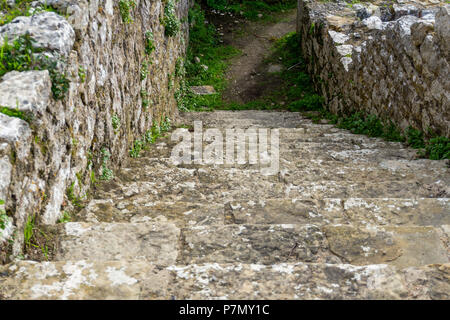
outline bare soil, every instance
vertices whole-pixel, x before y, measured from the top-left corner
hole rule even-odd
[[[280,84],[280,77],[275,73],[282,70],[282,64],[268,64],[264,61],[271,53],[270,49],[276,40],[290,32],[295,31],[296,27],[296,9],[276,14],[275,18],[277,22],[268,23],[261,21],[249,21],[230,16],[221,16],[211,18],[218,29],[219,33],[223,34],[223,40],[224,44],[233,46],[241,50],[242,54],[232,59],[230,67],[226,73],[226,79],[230,82],[224,93],[223,97],[226,102],[246,103],[261,98],[269,93],[274,91]]]

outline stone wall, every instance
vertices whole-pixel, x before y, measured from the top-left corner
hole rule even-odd
[[[188,38],[188,27],[187,16],[191,0],[173,0],[182,29],[176,36],[166,36],[163,23],[166,0],[135,0],[135,8],[131,7],[130,23],[125,23],[119,7],[119,1],[107,0],[47,0],[47,4],[59,12],[38,12],[29,17],[18,17],[7,25],[0,27],[0,44],[6,36],[10,41],[28,32],[35,41],[34,46],[44,49],[44,54],[57,61],[59,70],[66,73],[71,85],[63,100],[55,100],[51,91],[51,81],[48,70],[9,72],[0,79],[0,106],[15,108],[31,116],[32,120],[27,122],[18,118],[0,114],[0,200],[5,200],[4,209],[10,217],[0,239],[11,238],[14,229],[14,254],[20,253],[23,240],[23,228],[29,216],[35,215],[42,224],[54,224],[69,204],[67,190],[80,199],[87,196],[92,187],[94,176],[97,181],[102,172],[103,149],[112,154],[107,164],[110,169],[117,169],[129,155],[129,150],[134,141],[142,137],[154,121],[159,122],[162,117],[177,117],[177,108],[173,92],[172,79],[177,59],[184,56]],[[153,33],[155,49],[148,58],[145,52],[146,36],[148,31]],[[141,69],[146,58],[151,62],[148,68],[148,76],[141,81]],[[145,109],[142,92],[147,92],[149,104]]]
[[[450,6],[439,0],[417,1],[400,0],[394,1],[362,1],[357,4],[350,4],[351,1],[329,1],[325,2],[298,0],[298,30],[302,38],[302,50],[310,72],[314,75],[315,88],[323,95],[331,111],[335,113],[362,110],[385,119],[391,119],[402,129],[412,126],[425,132],[430,128],[438,134],[449,137],[450,131]]]

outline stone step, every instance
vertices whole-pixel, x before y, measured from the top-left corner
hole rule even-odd
[[[204,128],[208,127],[223,128],[232,128],[236,127],[245,128],[258,126],[271,128],[276,127],[283,128],[295,128],[303,124],[312,124],[311,120],[302,117],[300,113],[294,112],[273,112],[251,110],[247,111],[241,111],[237,112],[231,111],[199,112],[193,112],[181,113],[181,122],[187,125],[192,125],[194,121],[202,121]]]
[[[84,260],[96,261],[119,260],[144,260],[152,262],[159,265],[169,265],[174,264],[178,256],[180,231],[173,223],[158,222],[130,223],[88,223],[70,222],[65,224],[58,230],[57,245],[58,250],[55,255],[55,260],[59,261],[70,260]]]
[[[381,264],[380,263],[390,264],[400,267],[417,266],[436,263],[449,263],[449,257],[445,244],[441,239],[441,231],[431,227],[381,227],[361,228],[345,225],[330,225],[326,226],[308,225],[282,224],[284,225],[237,225],[215,226],[200,226],[183,229],[182,233],[183,247],[178,260],[181,264],[206,263],[212,262],[223,263],[231,263],[235,262],[265,264],[296,262],[335,263],[350,263],[354,265]]]
[[[244,224],[345,224],[359,226],[384,226],[388,225],[427,226],[435,226],[450,225],[450,198],[444,198],[432,199],[428,198],[406,199],[384,198],[328,198],[319,200],[309,199],[270,199],[260,200],[255,198],[252,200],[232,201],[224,205],[226,223]]]
[[[206,177],[201,181],[194,179],[175,183],[162,181],[149,182],[139,181],[123,184],[118,181],[111,181],[102,185],[95,195],[96,199],[113,199],[114,201],[131,198],[136,199],[144,197],[149,201],[175,201],[189,202],[208,201],[221,203],[234,200],[260,198],[260,199],[285,198],[319,199],[328,198],[384,198],[388,197],[397,198],[439,198],[448,197],[450,193],[448,185],[441,180],[431,184],[422,183],[417,180],[402,180],[392,181],[388,180],[374,181],[320,180],[316,181],[296,181],[297,185],[273,181],[268,181],[256,175],[245,180],[233,179],[226,181],[216,180]]]
[[[176,183],[189,181],[194,182],[213,182],[244,181],[249,179],[276,182],[282,182],[295,185],[300,185],[305,181],[329,180],[334,181],[391,181],[416,180],[420,185],[427,184],[433,184],[439,181],[444,185],[450,185],[450,171],[444,161],[418,160],[384,160],[377,163],[360,162],[357,165],[341,161],[303,160],[297,159],[290,162],[282,158],[280,162],[280,171],[278,175],[265,175],[260,168],[265,166],[247,164],[235,167],[224,165],[180,165],[176,166],[168,159],[150,159],[136,159],[116,175],[123,184],[136,181]]]
[[[74,217],[74,221],[80,222],[84,221],[93,223],[100,222],[106,222],[110,223],[117,222],[130,222],[134,223],[145,222],[163,222],[168,221],[180,228],[188,226],[207,225],[223,225],[225,216],[224,213],[224,204],[207,202],[201,203],[159,201],[153,202],[144,197],[132,199],[126,199],[115,201],[109,199],[93,200],[82,210]]]
[[[120,300],[177,299],[257,299],[261,300],[302,299],[450,299],[450,264],[441,264],[408,268],[399,270],[391,266],[383,265],[372,265],[360,267],[342,264],[286,263],[270,265],[246,264],[237,263],[223,264],[218,263],[182,266],[159,267],[144,261],[77,261],[43,262],[21,261],[5,266],[0,266],[0,298],[6,300],[43,299],[100,300],[115,299]]]
[[[81,223],[71,222],[58,229],[55,261],[76,260],[105,261],[112,260],[143,260],[160,265],[203,263],[215,262],[222,263],[238,262],[267,264],[291,262],[344,263],[359,265],[386,263],[400,267],[415,266],[436,263],[448,263],[446,236],[441,230],[431,227],[395,227],[391,226],[363,228],[346,225],[282,224],[276,225],[259,224],[255,225],[208,225],[189,227],[181,229],[168,222],[118,223]]]
[[[282,180],[287,183],[293,183],[297,180],[303,181],[332,180],[363,180],[372,181],[377,180],[381,181],[392,180],[410,180],[417,179],[427,183],[431,183],[440,180],[450,184],[450,172],[444,163],[440,166],[436,165],[427,167],[428,162],[423,161],[418,163],[414,161],[384,161],[375,164],[363,162],[357,165],[340,161],[299,160],[289,163],[283,159],[280,164]],[[279,180],[276,175],[266,176],[257,168],[227,168],[220,165],[212,166],[206,165],[180,166],[176,166],[167,161],[152,161],[145,164],[141,161],[132,163],[115,175],[124,183],[136,181],[146,181],[153,182],[157,181],[174,182],[193,180],[205,181],[209,180],[216,181],[242,180],[251,177],[255,179],[261,179],[271,181]]]
[[[342,131],[334,132],[329,130],[330,132],[304,128],[299,128],[295,129],[280,129],[279,140],[279,144],[280,152],[295,150],[305,151],[305,149],[320,150],[328,150],[336,152],[341,152],[345,150],[365,150],[390,149],[392,152],[397,151],[398,156],[406,157],[410,158],[416,155],[416,150],[410,148],[406,148],[404,144],[397,142],[391,142],[378,138],[372,138],[362,135],[356,135]],[[146,157],[165,158],[170,158],[173,148],[177,145],[179,141],[172,141],[169,134],[166,137],[158,139],[157,143],[150,145],[146,153]],[[225,129],[219,129],[223,137],[223,144],[225,148],[227,137]],[[269,132],[267,143],[271,151],[271,141]],[[247,140],[245,146],[248,149],[250,145],[259,146],[251,143]],[[202,145],[203,149],[211,143],[203,141]],[[236,146],[238,141],[235,136],[233,140]]]
[[[358,226],[432,226],[439,227],[445,225],[450,225],[450,198],[425,198],[407,199],[385,198],[327,198],[318,200],[312,199],[260,199],[254,198],[230,201],[225,203],[203,202],[191,203],[187,202],[151,201],[144,197],[113,201],[112,199],[93,200],[81,211],[74,216],[72,222],[130,222],[134,223],[145,222],[171,222],[180,228],[192,226],[235,224],[314,224],[318,225],[335,224],[344,224]]]

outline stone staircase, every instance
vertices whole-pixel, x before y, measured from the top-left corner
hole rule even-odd
[[[450,299],[449,237],[450,233],[450,174],[446,161],[414,160],[415,151],[400,144],[350,133],[326,124],[314,124],[297,113],[252,111],[235,112],[189,113],[183,115],[183,123],[190,124],[195,120],[203,120],[203,127],[226,128],[280,128],[280,174],[266,177],[259,172],[259,164],[221,165],[172,164],[169,158],[174,143],[168,137],[161,139],[141,158],[134,159],[111,181],[101,185],[93,200],[80,212],[75,221],[59,225],[57,251],[53,262],[18,261],[0,268],[0,298],[8,299]]]

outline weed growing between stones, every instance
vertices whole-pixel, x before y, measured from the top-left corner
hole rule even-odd
[[[166,2],[164,10],[164,17],[162,23],[165,28],[165,35],[169,37],[173,37],[177,35],[180,30],[180,26],[181,24],[176,15],[175,5],[174,0],[166,0]]]
[[[21,111],[17,109],[14,109],[7,107],[0,106],[0,113],[4,114],[11,117],[15,117],[23,120],[27,122],[30,122],[32,119],[32,115],[25,112]]]
[[[113,172],[112,170],[108,168],[108,163],[110,159],[111,155],[109,151],[105,148],[103,148],[101,149],[102,161],[101,168],[102,172],[100,178],[100,180],[104,180],[107,181],[111,180],[114,176]]]
[[[8,218],[4,209],[0,207],[0,235],[2,231],[5,230],[7,221],[7,217]],[[2,206],[6,203],[5,202],[4,200],[0,200],[0,206]]]
[[[112,123],[112,126],[114,130],[114,132],[116,135],[119,129],[120,129],[121,123],[120,119],[117,114],[114,114],[111,119]]]
[[[80,66],[78,70],[78,75],[80,79],[80,82],[83,83],[85,82],[86,76],[86,72],[84,68]]]
[[[28,217],[26,224],[24,228],[24,249],[23,251],[27,259],[38,261],[48,261],[52,259],[55,252],[56,247],[54,239],[56,238],[56,228],[49,226],[40,226],[36,225],[35,215],[33,215]]]
[[[38,48],[33,47],[34,40],[29,34],[20,36],[9,45],[7,37],[4,39],[4,43],[0,48],[0,77],[1,77],[8,72],[13,71],[46,70],[48,70],[52,83],[52,89],[53,97],[57,100],[63,99],[69,88],[69,81],[67,78],[65,73],[61,73],[58,69],[58,61],[50,58],[42,54],[43,50]]]
[[[131,10],[135,8],[136,4],[134,0],[120,0],[119,3],[119,9],[120,13],[123,23],[128,24],[132,23],[133,21],[132,17],[131,16]]]
[[[171,129],[171,120],[167,117],[162,117],[162,118],[159,124],[155,121],[153,121],[152,128],[146,131],[144,135],[141,139],[136,139],[133,144],[129,151],[130,157],[135,158],[140,157],[141,152],[149,147],[149,145],[155,143],[157,139],[163,135],[163,134]]]
[[[70,213],[66,211],[64,211],[62,216],[58,221],[58,223],[65,223],[70,222],[72,218]]]
[[[151,55],[152,53],[156,48],[154,42],[154,37],[152,32],[148,31],[145,34],[145,52],[147,55]]]
[[[136,139],[138,140],[135,140],[132,146],[132,147],[129,152],[130,156],[130,157],[134,158],[138,158],[140,156],[140,152],[142,151],[144,147],[144,142],[140,139]]]
[[[75,183],[76,182],[72,182],[70,186],[68,188],[66,192],[67,197],[70,202],[71,202],[73,206],[80,209],[84,207],[82,203],[82,197],[79,197],[75,195],[75,189],[74,191]]]

